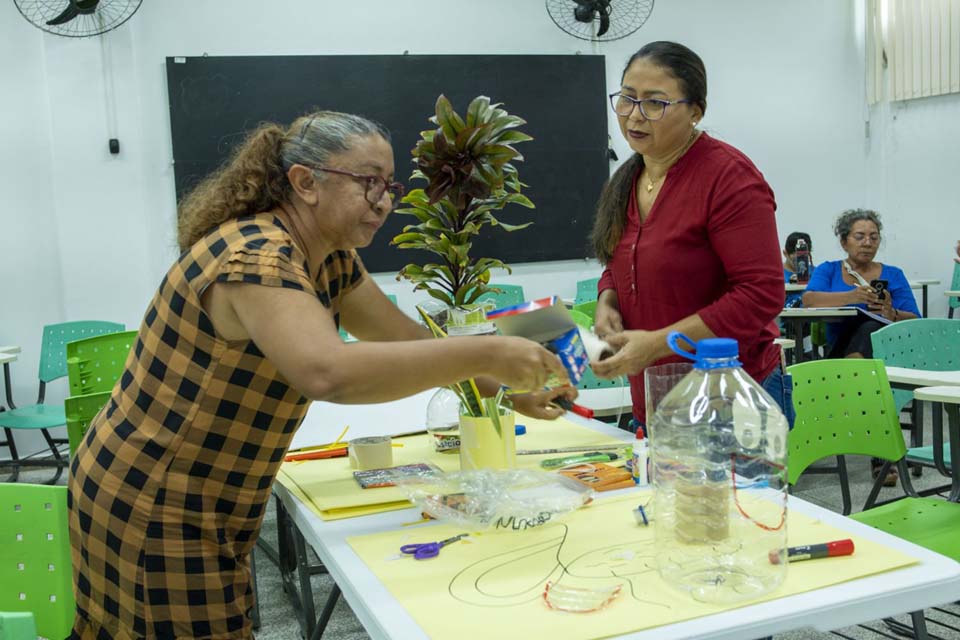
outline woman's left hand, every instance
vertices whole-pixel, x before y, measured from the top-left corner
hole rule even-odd
[[[515,411],[531,418],[553,420],[564,414],[564,409],[553,403],[557,398],[565,398],[572,402],[577,398],[578,392],[576,388],[571,386],[565,386],[541,391],[512,395],[511,399]]]
[[[892,298],[888,293],[883,298],[876,303],[870,304],[868,306],[871,311],[878,314],[891,321],[894,321],[895,317],[895,312],[892,303]]]
[[[605,378],[612,378],[622,375],[631,375],[636,374],[656,360],[661,356],[660,352],[665,345],[665,341],[660,333],[650,331],[632,330],[608,335],[605,339],[615,351],[615,355],[598,362],[591,362],[591,367],[596,375]]]

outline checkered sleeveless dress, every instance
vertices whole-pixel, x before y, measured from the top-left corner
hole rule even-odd
[[[273,480],[293,435],[306,412],[310,401],[289,385],[252,342],[227,342],[218,337],[199,300],[202,293],[212,282],[238,282],[313,291],[339,322],[339,298],[360,283],[365,273],[355,252],[336,252],[328,256],[318,275],[311,279],[305,259],[278,218],[268,213],[225,222],[183,254],[166,275],[149,307],[122,376],[106,406],[95,419],[71,463],[68,497],[77,612],[72,638],[125,640],[135,638],[252,638],[248,609],[252,606],[248,556],[256,542]]]

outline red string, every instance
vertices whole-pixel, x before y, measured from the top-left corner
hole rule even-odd
[[[760,528],[767,531],[778,531],[785,525],[786,509],[781,509],[781,518],[779,524],[774,527],[758,522],[745,512],[739,502],[736,479],[736,454],[731,454],[731,478],[733,486],[733,493],[735,505],[742,516]],[[785,470],[785,466],[765,460],[768,465],[782,472]],[[743,457],[754,460],[760,459],[747,456]]]

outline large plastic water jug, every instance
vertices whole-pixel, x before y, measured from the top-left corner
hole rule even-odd
[[[650,455],[655,492],[654,507],[655,552],[661,577],[669,584],[689,592],[697,601],[727,603],[751,599],[775,589],[785,579],[787,534],[786,517],[786,460],[788,424],[777,404],[740,366],[737,341],[723,338],[701,340],[695,343],[676,331],[667,338],[672,350],[694,361],[694,369],[666,395],[649,421]],[[680,340],[695,348],[693,353],[680,349]]]

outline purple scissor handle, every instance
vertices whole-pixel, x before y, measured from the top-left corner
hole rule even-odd
[[[400,547],[400,551],[404,554],[413,555],[415,559],[420,560],[436,557],[439,553],[442,547],[457,541],[469,534],[464,533],[438,542],[407,544]]]

